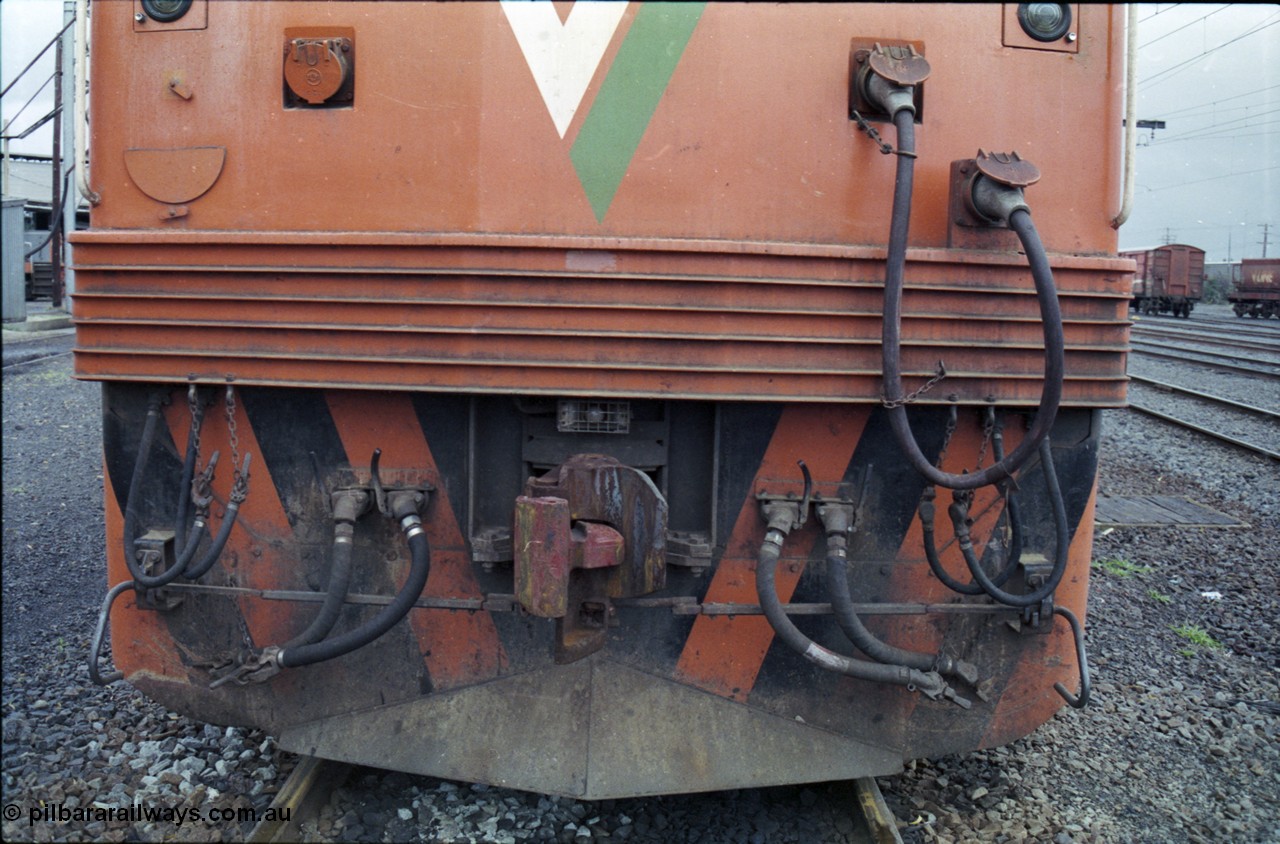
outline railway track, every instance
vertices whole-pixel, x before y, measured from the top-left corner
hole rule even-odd
[[[1191,320],[1143,319],[1132,327],[1129,402],[1132,410],[1271,460],[1280,461],[1280,326],[1261,324],[1240,325],[1234,316],[1219,306],[1194,313]]]
[[[1280,453],[1261,445],[1237,438],[1217,429],[1205,427],[1183,418],[1177,417],[1143,404],[1131,401],[1129,407],[1133,410],[1148,415],[1179,427],[1187,429],[1239,448],[1249,451],[1276,461],[1280,461]]]
[[[374,802],[384,787],[384,780],[422,780],[432,789],[437,782],[428,778],[411,778],[398,773],[375,771],[315,757],[302,757],[270,805],[272,820],[259,823],[244,840],[253,844],[292,841],[328,841],[319,831],[324,816],[336,817],[344,814],[342,789],[362,804]],[[835,784],[828,792],[840,803],[849,820],[847,836],[842,839],[853,844],[903,844],[897,822],[885,801],[874,778],[869,777]],[[440,831],[420,826],[415,837],[421,840],[435,840]],[[419,815],[420,801],[414,801],[409,809],[397,810],[397,816],[403,819],[406,813]],[[564,829],[559,829],[551,838],[526,836],[524,840],[564,840]],[[606,801],[615,814],[620,803],[641,805],[643,798],[629,801]],[[594,803],[590,811],[582,815],[583,823],[577,829],[589,830],[587,815],[598,814]],[[575,841],[594,840],[594,835],[573,835]],[[715,795],[690,795],[688,799],[715,799]],[[625,841],[631,833],[618,834],[613,836]],[[541,804],[548,798],[537,798]],[[365,776],[355,776],[363,770]]]
[[[1132,353],[1149,357],[1178,361],[1184,363],[1198,363],[1218,369],[1223,369],[1246,374],[1269,380],[1280,380],[1280,361],[1263,360],[1249,366],[1248,359],[1232,355],[1223,355],[1171,344],[1149,343],[1139,340],[1131,340],[1130,344]]]
[[[1254,350],[1261,349],[1280,354],[1280,332],[1273,331],[1251,332],[1210,329],[1210,330],[1157,327],[1135,324],[1131,332],[1132,336],[1162,340],[1183,341],[1220,348]]]
[[[1275,461],[1280,461],[1280,452],[1274,444],[1280,441],[1280,412],[1245,402],[1136,374],[1130,373],[1130,409]]]

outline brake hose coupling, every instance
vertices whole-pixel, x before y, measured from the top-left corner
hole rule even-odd
[[[1030,211],[1022,190],[1040,180],[1040,172],[1034,164],[1021,158],[1016,151],[1009,153],[989,153],[980,149],[973,163],[973,172],[968,182],[968,188],[965,192],[965,200],[971,212],[982,220],[992,224],[1006,223],[1015,211]]]
[[[891,117],[903,110],[916,114],[914,88],[929,77],[931,69],[927,60],[910,44],[883,45],[878,42],[871,51],[861,69],[858,80],[863,97]]]
[[[782,542],[792,529],[801,523],[800,507],[798,502],[782,500],[773,500],[762,503],[762,514],[768,526],[765,541],[776,544],[780,547]]]

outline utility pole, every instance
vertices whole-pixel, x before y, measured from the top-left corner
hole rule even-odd
[[[64,295],[63,258],[64,227],[62,221],[62,195],[61,138],[63,91],[62,84],[63,40],[58,38],[55,55],[54,88],[55,101],[54,106],[52,147],[52,174],[50,220],[51,237],[50,242],[51,282],[51,307],[57,309],[62,307]]]
[[[72,25],[75,19],[75,0],[64,0],[64,30],[61,36],[63,47],[62,67],[64,87],[63,102],[67,104],[67,118],[62,123],[63,160],[58,166],[64,184],[69,185],[69,196],[65,202],[62,221],[63,243],[63,293],[66,300],[66,308],[69,314],[72,308],[72,298],[76,291],[74,265],[74,251],[68,237],[76,230],[77,211],[81,199],[73,181],[67,181],[67,175],[74,166],[74,129],[77,99],[74,82],[75,31]]]
[[[1173,243],[1173,236],[1170,228],[1166,227],[1164,236],[1163,240],[1163,244],[1168,245]]]
[[[1262,253],[1261,257],[1266,258],[1267,256],[1267,249],[1269,237],[1269,223],[1264,223],[1260,225],[1263,230],[1263,235],[1260,243],[1262,247]]]

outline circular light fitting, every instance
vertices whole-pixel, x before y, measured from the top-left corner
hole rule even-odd
[[[1018,6],[1017,16],[1021,27],[1028,36],[1038,41],[1049,42],[1058,40],[1067,35],[1072,23],[1072,13],[1069,5],[1062,3],[1023,3]]]
[[[141,0],[142,9],[149,17],[158,22],[167,23],[175,21],[183,17],[192,6],[193,0]]]

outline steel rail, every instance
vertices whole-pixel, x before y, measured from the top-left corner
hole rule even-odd
[[[1173,425],[1191,430],[1237,447],[1269,458],[1280,462],[1280,453],[1268,449],[1195,424],[1142,405],[1130,402],[1129,408],[1161,420]]]
[[[1175,393],[1270,418],[1280,421],[1280,412],[1242,403],[1229,399],[1205,393],[1138,375],[1129,374],[1130,380],[1146,384],[1163,391]]]
[[[266,817],[253,828],[245,840],[254,844],[266,844],[270,842],[301,841],[301,825],[314,819],[328,802],[332,792],[346,780],[352,769],[351,765],[310,756],[302,756],[265,813]]]
[[[1248,374],[1270,379],[1280,379],[1280,371],[1261,369],[1233,364],[1220,361],[1194,359],[1187,354],[1207,354],[1209,353],[1188,352],[1184,350],[1182,354],[1174,354],[1170,352],[1160,352],[1137,348],[1138,343],[1131,341],[1131,353],[1139,354],[1150,357],[1173,360],[1183,363],[1193,363],[1216,368],[1242,372]],[[1179,347],[1164,347],[1176,350]]]
[[[1259,337],[1253,342],[1240,341],[1240,335],[1228,336],[1192,331],[1169,330],[1149,327],[1139,327],[1135,325],[1132,330],[1134,336],[1157,338],[1208,345],[1232,349],[1236,348],[1255,351],[1261,348],[1267,351],[1280,352],[1280,334],[1276,334],[1269,338]]]
[[[68,349],[67,350],[45,354],[35,357],[19,359],[9,363],[4,363],[2,367],[5,372],[17,369],[21,367],[32,366],[36,364],[71,355],[73,350]]]

